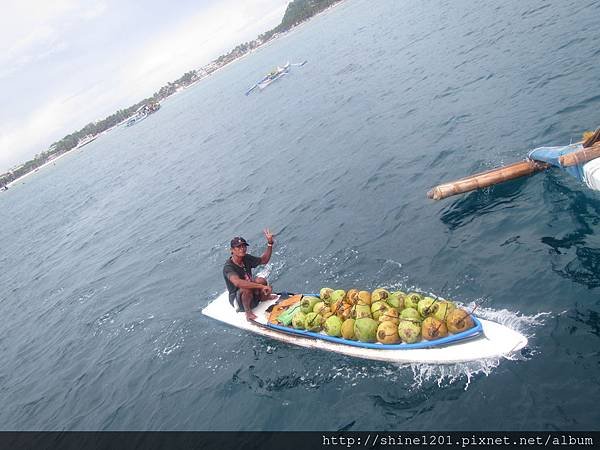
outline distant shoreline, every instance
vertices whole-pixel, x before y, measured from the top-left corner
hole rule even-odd
[[[315,17],[327,12],[340,5],[345,0],[338,0],[326,8],[292,26],[288,29],[277,33],[273,36],[255,47],[224,63],[217,68],[205,74],[189,84],[180,86],[180,88],[162,98],[159,102],[163,102],[182,91],[194,86],[204,80],[208,78],[215,73],[220,71],[231,64],[250,55],[261,48],[282,37],[284,37],[294,31],[296,31]],[[7,188],[13,185],[27,176],[61,158],[68,153],[90,142],[85,143],[64,151],[63,153],[23,174],[17,178],[3,185],[0,182],[0,187],[4,186]],[[121,125],[131,117],[127,118],[105,130],[93,135],[93,140]],[[9,169],[8,171],[0,174],[0,181],[2,177],[13,173],[13,169]],[[22,165],[28,164],[36,159],[34,159]],[[195,70],[197,75],[199,70]],[[15,171],[22,166],[19,166]]]
[[[28,176],[34,173],[40,169],[54,163],[58,160],[80,147],[77,147],[65,152],[56,157],[33,170],[26,173],[12,181],[6,184],[7,189],[8,188],[12,186],[18,182],[22,180]]]

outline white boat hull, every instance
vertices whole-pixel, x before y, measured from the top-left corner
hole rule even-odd
[[[483,335],[467,340],[458,342],[441,347],[420,349],[407,349],[399,350],[362,348],[323,340],[297,336],[261,326],[247,321],[244,313],[236,313],[229,303],[228,293],[224,292],[211,302],[202,310],[203,314],[226,324],[287,343],[309,348],[333,352],[360,358],[400,363],[418,363],[451,364],[455,363],[507,357],[519,351],[527,345],[527,338],[518,332],[500,324],[479,318],[483,328]],[[266,310],[274,301],[262,303],[254,309],[258,322],[263,325],[267,323]]]

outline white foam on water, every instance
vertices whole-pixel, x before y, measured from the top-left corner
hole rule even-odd
[[[465,383],[464,389],[467,390],[475,377],[481,375],[490,376],[497,367],[504,361],[526,361],[538,353],[531,343],[531,339],[534,335],[535,328],[543,325],[545,319],[552,315],[547,312],[541,312],[534,315],[527,315],[505,309],[499,310],[482,307],[476,307],[475,314],[479,317],[497,322],[526,336],[529,341],[526,354],[520,351],[504,357],[446,365],[420,364],[401,365],[398,367],[408,367],[412,370],[414,382],[411,388],[418,389],[427,383],[433,382],[441,387],[456,383]],[[463,306],[471,312],[477,304],[473,302]]]
[[[432,382],[441,387],[448,386],[452,384],[465,382],[464,390],[466,391],[470,385],[472,379],[477,375],[481,374],[487,376],[491,374],[493,370],[499,366],[501,362],[500,358],[447,365],[421,364],[414,363],[409,365],[401,366],[410,368],[413,374],[413,382],[410,389],[417,390],[421,388],[426,384]]]
[[[264,266],[263,265],[256,274],[257,277],[263,277],[269,280],[269,284],[275,283],[281,273],[283,273],[286,266],[286,262],[287,260],[284,256],[286,248],[287,247],[283,246],[275,251],[274,251],[270,262]]]
[[[187,337],[191,332],[189,329],[182,325],[182,321],[173,320],[159,331],[160,333],[152,342],[154,346],[153,352],[154,356],[160,359],[165,359],[175,352],[183,348]]]
[[[542,312],[532,315],[521,314],[519,311],[515,312],[505,309],[495,310],[495,309],[479,306],[484,299],[478,299],[477,301],[471,302],[462,306],[469,311],[474,311],[475,316],[499,323],[524,335],[529,339],[534,336],[533,332],[536,327],[543,325],[544,321],[553,315],[549,312]]]

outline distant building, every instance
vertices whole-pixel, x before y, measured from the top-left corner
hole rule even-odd
[[[201,73],[205,73],[204,77],[205,76],[213,72],[219,68],[219,64],[214,61],[210,63],[201,68],[198,72]]]
[[[9,170],[9,173],[12,174],[25,166],[25,164],[21,164]]]

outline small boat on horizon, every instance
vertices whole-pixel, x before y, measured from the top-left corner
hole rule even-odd
[[[279,66],[275,67],[272,71],[267,74],[258,82],[247,91],[245,93],[246,96],[256,89],[262,90],[268,86],[275,81],[281,78],[289,73],[291,66],[296,66],[300,67],[306,64],[308,60],[306,60],[301,63],[290,64],[288,61],[283,67]]]
[[[77,145],[76,148],[80,148],[88,144],[94,140],[97,139],[98,135],[88,135],[83,138],[79,140]]]
[[[155,102],[153,103],[148,103],[141,106],[134,112],[133,116],[128,119],[126,123],[126,127],[129,127],[147,118],[151,114],[159,110],[160,108],[160,102]]]

